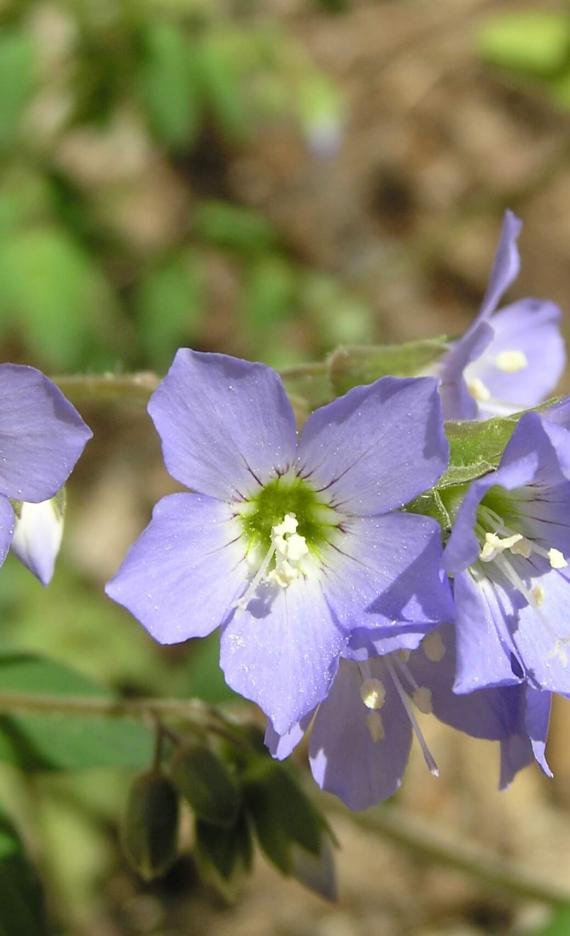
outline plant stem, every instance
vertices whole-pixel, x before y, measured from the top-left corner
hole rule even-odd
[[[361,813],[352,813],[336,803],[328,803],[328,808],[344,816],[367,832],[388,840],[410,851],[414,857],[443,864],[517,897],[538,901],[553,906],[570,906],[570,889],[549,880],[542,879],[533,871],[482,846],[459,840],[434,828],[432,824],[393,807],[381,807]]]
[[[86,375],[67,375],[55,376],[53,380],[67,397],[77,406],[85,403],[126,401],[138,403],[144,405],[153,391],[158,385],[160,378],[152,372],[140,372],[129,374],[116,374],[110,373]]]
[[[199,728],[215,724],[220,725],[221,714],[218,709],[196,699],[144,698],[132,699],[110,698],[95,696],[70,696],[0,691],[0,714],[27,714],[65,716],[74,715],[110,718],[128,718],[146,721],[163,717],[178,719],[193,723]]]
[[[393,807],[382,807],[362,813],[353,813],[330,798],[326,807],[328,811],[340,814],[366,831],[395,843],[410,851],[416,857],[447,865],[515,896],[556,906],[570,906],[570,889],[549,881],[541,880],[533,871],[498,855],[485,847],[461,841],[435,830],[430,823],[407,814]],[[158,718],[173,718],[193,724],[197,728],[216,731],[225,723],[229,729],[236,726],[234,719],[200,700],[192,699],[188,700],[165,698],[122,699],[86,696],[61,696],[2,691],[0,695],[0,715],[41,715],[60,716],[73,715],[110,718],[132,718],[146,721]]]

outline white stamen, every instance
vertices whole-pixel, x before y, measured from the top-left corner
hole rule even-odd
[[[291,513],[287,513],[282,522],[273,526],[271,533],[272,539],[279,537],[283,537],[287,535],[295,534],[298,526],[298,522],[295,515]]]
[[[497,555],[505,550],[510,549],[524,539],[521,534],[516,534],[503,538],[499,537],[496,533],[485,532],[485,542],[481,550],[479,558],[485,562],[491,562]]]
[[[550,548],[548,551],[548,557],[550,564],[553,569],[559,569],[566,568],[568,564],[562,552],[555,548]]]
[[[488,388],[480,378],[475,377],[467,380],[467,389],[471,396],[478,402],[485,402],[491,399],[491,394]]]
[[[244,594],[235,604],[235,609],[244,610],[255,593],[258,587],[264,579],[266,571],[272,559],[275,552],[275,544],[272,543],[265,556],[257,572],[247,588]]]
[[[297,533],[298,522],[294,514],[287,514],[281,523],[273,526],[271,533],[272,542],[275,548],[275,568],[268,574],[267,579],[276,583],[283,588],[288,587],[297,577],[300,571],[299,564],[303,557],[307,555],[309,551],[305,538]]]
[[[360,687],[360,693],[362,701],[367,708],[373,710],[377,710],[381,709],[385,702],[386,696],[386,691],[384,685],[379,679],[371,677],[363,680]]]
[[[432,694],[430,689],[426,687],[420,687],[415,690],[412,696],[413,702],[422,713],[427,714],[433,714],[432,698]]]
[[[506,350],[496,355],[495,362],[497,368],[505,373],[515,373],[527,367],[528,365],[528,360],[524,352],[517,350]]]
[[[249,584],[243,596],[236,602],[234,607],[240,610],[244,610],[260,585],[265,582],[273,582],[283,588],[287,588],[298,576],[301,570],[299,564],[309,551],[305,538],[296,533],[298,522],[294,514],[288,512],[280,523],[273,526],[271,530],[271,543],[255,575]],[[275,568],[268,573],[267,570],[275,556]]]
[[[520,555],[525,558],[530,558],[533,550],[533,544],[526,538],[523,535],[520,540],[513,544],[510,548],[512,553],[516,555]]]
[[[479,522],[488,525],[494,525],[500,533],[507,534],[502,538],[495,533],[487,532],[478,524],[475,529],[480,538],[484,533],[485,541],[478,557],[484,562],[493,561],[517,592],[522,595],[533,609],[546,632],[555,642],[553,651],[549,654],[549,658],[558,658],[565,667],[568,662],[568,655],[564,645],[570,643],[570,638],[560,638],[541,609],[546,600],[546,590],[542,583],[538,583],[528,588],[515,568],[504,553],[508,550],[528,560],[533,553],[548,560],[553,570],[560,570],[568,566],[567,560],[561,551],[553,547],[547,549],[530,539],[512,531],[495,511],[485,505],[481,505],[478,512]]]
[[[385,663],[388,668],[396,689],[410,721],[415,735],[421,748],[425,762],[431,774],[437,777],[439,776],[439,770],[435,761],[429,749],[411,706],[409,699],[402,685],[398,675],[390,659],[386,658]]]
[[[385,736],[385,731],[382,717],[378,711],[370,711],[366,717],[366,721],[369,733],[371,738],[374,743],[377,743],[383,740]]]
[[[443,658],[445,656],[446,650],[445,644],[439,630],[436,630],[427,635],[422,642],[421,646],[427,659],[433,662],[440,662]]]
[[[538,584],[532,588],[531,593],[535,603],[536,607],[540,607],[544,602],[546,595],[545,589],[542,585]]]
[[[407,663],[410,657],[410,651],[408,650],[399,650],[397,652],[399,659],[405,663]]]

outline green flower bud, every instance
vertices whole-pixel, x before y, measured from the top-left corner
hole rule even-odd
[[[223,760],[206,745],[194,745],[179,750],[174,757],[171,768],[171,776],[178,790],[191,806],[197,818],[216,826],[231,827],[236,820],[241,800],[241,795],[237,782]]]
[[[169,779],[156,771],[150,771],[136,777],[129,791],[121,828],[121,841],[126,855],[133,868],[144,880],[150,880],[165,873],[175,860],[177,853],[179,807],[177,791]]]

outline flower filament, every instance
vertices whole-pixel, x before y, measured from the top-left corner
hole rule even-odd
[[[518,570],[515,557],[529,560],[534,554],[548,561],[550,569],[558,571],[567,567],[568,563],[562,552],[554,547],[545,548],[530,538],[512,529],[490,505],[482,502],[478,509],[475,530],[481,546],[478,559],[483,563],[492,563],[512,588],[521,595],[532,608],[546,631],[555,640],[554,649],[551,656],[557,656],[565,666],[569,660],[564,645],[569,642],[567,638],[561,638],[553,629],[548,619],[541,609],[547,594],[544,584],[539,582],[528,587]],[[481,577],[481,570],[471,567],[476,581]]]
[[[435,776],[439,775],[438,768],[414,713],[412,703],[424,714],[432,714],[431,692],[427,687],[419,686],[401,653],[395,652],[375,661],[377,667],[382,666],[394,686],[420,746],[428,769]],[[379,678],[371,676],[370,662],[358,663],[361,678],[360,695],[363,704],[367,710],[366,721],[371,740],[376,743],[384,739],[385,735],[383,720],[380,711],[386,702],[387,692],[385,685]],[[408,688],[404,687],[402,680],[406,683]]]

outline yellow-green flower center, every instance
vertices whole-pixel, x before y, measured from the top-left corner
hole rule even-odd
[[[281,524],[287,515],[293,515],[296,521],[295,535],[303,538],[310,553],[317,554],[323,546],[330,542],[339,523],[339,514],[325,503],[308,483],[296,477],[285,476],[274,480],[265,485],[254,497],[250,498],[240,511],[239,517],[247,543],[248,552],[252,551],[261,556],[265,555],[272,545],[272,531]]]

